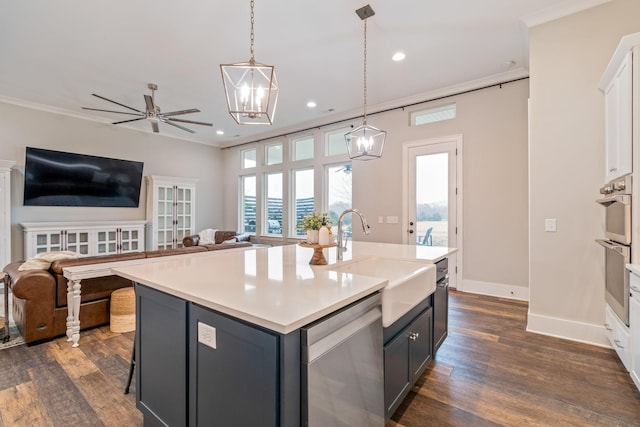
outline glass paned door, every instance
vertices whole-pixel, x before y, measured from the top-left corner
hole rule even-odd
[[[458,247],[457,230],[457,175],[456,140],[433,143],[430,143],[409,147],[407,151],[408,179],[408,194],[407,243],[423,246]],[[451,286],[456,287],[456,255],[449,256],[449,273]]]
[[[157,228],[157,241],[158,249],[163,249],[172,248],[173,244],[173,233],[172,233],[174,217],[174,211],[173,207],[174,203],[174,188],[171,186],[158,186],[158,196],[157,201],[158,205]]]
[[[191,190],[187,188],[179,188],[178,186],[176,193],[176,209],[175,216],[176,226],[175,230],[176,236],[176,247],[182,247],[182,239],[185,237],[194,233],[191,227]]]

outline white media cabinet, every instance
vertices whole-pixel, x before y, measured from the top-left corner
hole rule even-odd
[[[81,222],[33,222],[20,224],[24,233],[24,257],[27,259],[44,252],[68,250],[89,256],[141,251],[145,251],[145,230],[146,220],[136,221],[103,221]]]

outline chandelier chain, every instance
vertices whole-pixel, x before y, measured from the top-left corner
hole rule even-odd
[[[367,19],[364,19],[364,47],[363,51],[364,55],[363,68],[363,77],[364,85],[363,89],[364,95],[364,105],[363,124],[366,125],[367,121]]]
[[[250,63],[254,64],[254,0],[250,0],[250,7],[251,11],[250,16],[250,22],[251,26],[250,35]]]

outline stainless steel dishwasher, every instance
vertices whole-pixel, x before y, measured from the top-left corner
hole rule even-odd
[[[384,388],[383,345],[381,303],[381,295],[377,293],[352,304],[339,311],[301,329],[302,351],[302,412],[303,424],[313,427],[342,426],[384,426]]]

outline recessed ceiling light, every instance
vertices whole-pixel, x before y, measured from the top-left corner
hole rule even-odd
[[[312,101],[308,101],[310,102],[307,102],[307,107],[310,108],[315,108],[317,106],[316,102]]]
[[[392,56],[392,60],[398,62],[404,60],[406,56],[405,53],[401,52],[397,52]]]
[[[224,135],[224,131],[222,130],[217,130],[216,133],[218,135]]]

